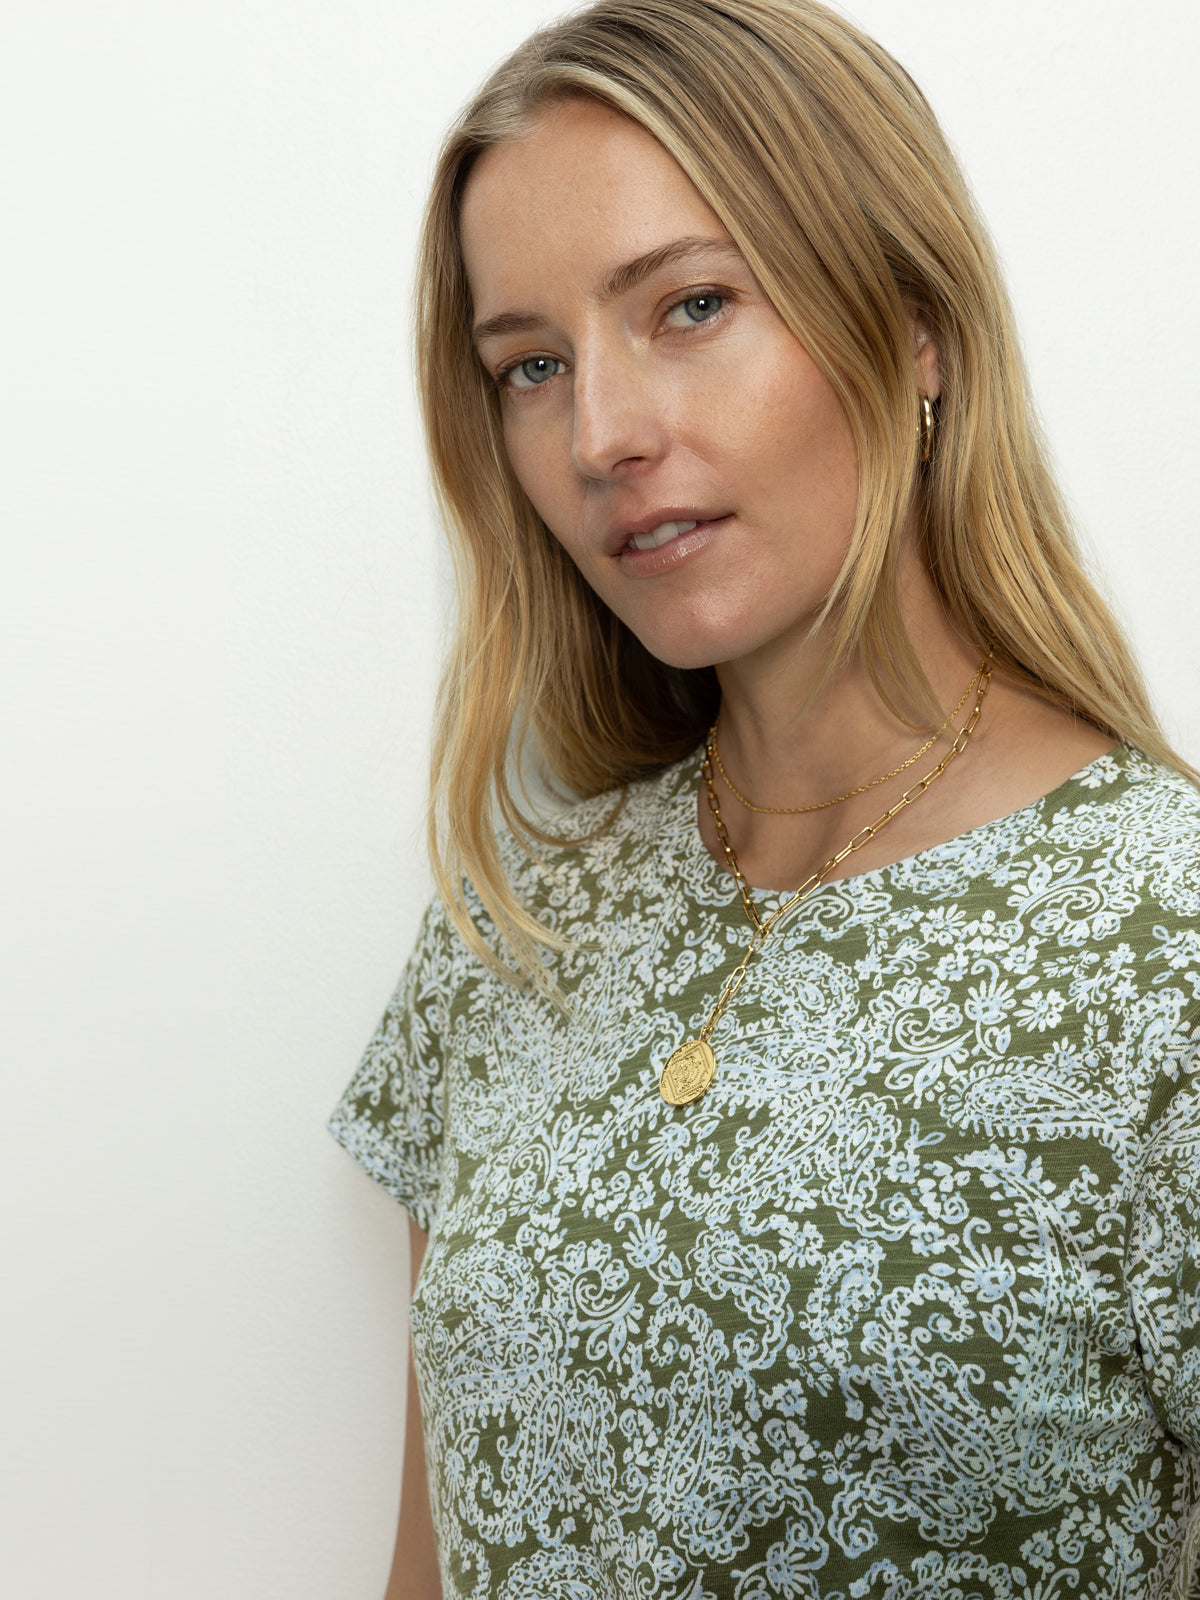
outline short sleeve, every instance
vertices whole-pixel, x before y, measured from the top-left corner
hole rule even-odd
[[[1200,1047],[1194,1037],[1187,1050],[1165,1069],[1151,1105],[1142,1157],[1135,1175],[1126,1264],[1127,1281],[1154,1407],[1166,1429],[1189,1450],[1200,1451]]]
[[[423,1231],[430,1232],[436,1212],[441,1179],[443,1134],[443,1048],[449,1004],[452,935],[439,902],[432,904],[423,918],[417,944],[381,1021],[328,1124],[331,1134],[367,1173],[406,1208]]]

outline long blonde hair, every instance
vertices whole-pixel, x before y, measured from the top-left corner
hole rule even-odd
[[[595,596],[521,491],[505,456],[498,397],[471,344],[471,305],[458,234],[463,185],[479,152],[523,133],[539,112],[570,96],[590,96],[627,115],[660,140],[722,222],[778,312],[836,389],[855,437],[860,468],[857,518],[847,558],[822,614],[831,631],[827,671],[860,649],[884,702],[898,716],[933,699],[902,622],[895,583],[900,536],[916,500],[925,558],[952,624],[971,641],[990,642],[998,671],[1181,771],[1189,770],[1167,745],[1120,627],[1082,568],[1034,415],[1005,288],[984,226],[931,108],[906,72],[877,43],[813,0],[602,0],[534,34],[492,73],[450,131],[436,168],[418,260],[417,342],[420,388],[436,489],[454,552],[459,590],[458,634],[443,679],[434,744],[431,855],[438,889],[466,939],[487,956],[463,897],[468,879],[524,973],[538,972],[537,945],[553,942],[515,895],[498,858],[497,815],[525,841],[550,839],[535,821],[513,762],[513,743],[531,739],[546,774],[576,796],[598,795],[676,760],[699,744],[719,700],[715,674],[659,664]],[[924,316],[937,339],[942,375],[934,458],[922,467],[911,333],[913,313]]]

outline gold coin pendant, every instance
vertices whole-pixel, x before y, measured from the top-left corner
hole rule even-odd
[[[716,1071],[715,1055],[708,1043],[701,1039],[691,1039],[675,1049],[667,1060],[659,1082],[660,1091],[664,1100],[677,1107],[689,1105],[700,1098],[712,1084]]]

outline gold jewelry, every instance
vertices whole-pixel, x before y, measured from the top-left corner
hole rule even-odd
[[[684,1042],[669,1055],[658,1083],[663,1099],[676,1107],[687,1106],[701,1097],[715,1080],[716,1058],[710,1042],[712,1034],[740,987],[752,960],[761,951],[778,925],[809,897],[841,862],[876,836],[901,810],[925,793],[966,747],[976,727],[991,680],[989,657],[985,657],[980,669],[978,694],[971,714],[940,763],[903,794],[876,822],[860,830],[849,842],[764,919],[748,893],[748,889],[722,821],[719,826],[722,842],[755,929],[745,954],[724,985],[698,1037]],[[705,760],[709,761],[711,737]]]
[[[932,457],[936,421],[933,407],[928,395],[923,394],[919,396],[920,408],[920,461],[927,464]]]
[[[982,666],[969,683],[956,705],[943,723],[921,747],[905,761],[880,777],[830,800],[808,805],[788,808],[760,806],[752,802],[736,788],[723,765],[718,749],[719,713],[710,731],[708,747],[724,782],[734,797],[747,809],[760,814],[783,815],[795,815],[832,807],[888,781],[907,769],[928,752],[956,718],[978,682],[982,672]]]

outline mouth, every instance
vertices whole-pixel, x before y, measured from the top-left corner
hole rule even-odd
[[[680,521],[665,521],[646,533],[635,534],[630,538],[628,547],[638,550],[656,549],[670,542],[682,534],[692,531],[698,524],[697,520],[682,520]]]
[[[616,532],[615,553],[630,558],[634,552],[646,553],[660,550],[700,531],[701,535],[727,519],[732,513],[697,510],[688,512],[667,510],[653,514],[636,523],[631,523]]]

